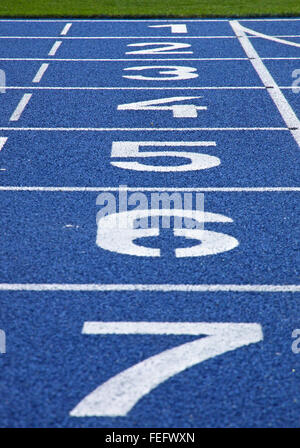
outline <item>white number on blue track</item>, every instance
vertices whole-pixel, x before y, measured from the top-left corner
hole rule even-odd
[[[156,48],[151,48],[139,50],[129,51],[125,53],[127,54],[165,54],[193,54],[193,51],[183,51],[179,49],[186,49],[191,47],[191,45],[186,43],[166,42],[140,42],[138,43],[127,44],[128,47],[139,47],[152,46],[156,46]]]
[[[187,33],[187,28],[186,24],[167,24],[165,25],[150,25],[147,27],[154,28],[165,28],[170,27],[171,29],[171,33]]]
[[[196,322],[85,322],[82,333],[96,335],[118,334],[123,335],[133,334],[172,335],[202,335],[206,336],[164,351],[140,362],[111,378],[97,388],[88,395],[71,411],[70,415],[74,417],[109,417],[126,416],[141,398],[146,395],[159,385],[175,375],[206,360],[247,345],[259,342],[264,338],[260,324],[254,323],[218,323]]]
[[[180,102],[202,98],[201,96],[179,96],[177,97],[173,97],[163,98],[152,100],[142,101],[124,104],[118,105],[118,110],[141,110],[168,111],[172,111],[174,118],[197,118],[198,114],[197,110],[207,110],[207,106],[197,106],[194,104],[176,104]],[[169,104],[171,103],[177,103],[175,104]]]
[[[198,78],[197,69],[193,67],[183,66],[172,66],[160,65],[158,66],[140,66],[124,68],[123,71],[135,71],[154,70],[158,70],[159,75],[165,75],[160,77],[156,76],[134,75],[123,75],[124,78],[139,80],[143,80],[164,81],[168,80],[172,81],[179,80],[185,80],[194,78]]]
[[[115,142],[113,141],[111,157],[114,158],[138,158],[147,159],[155,157],[163,157],[174,158],[174,162],[179,158],[186,159],[190,162],[172,166],[162,165],[150,165],[135,161],[111,161],[112,165],[119,168],[140,171],[163,172],[183,172],[201,170],[212,168],[217,166],[221,163],[219,158],[211,155],[184,151],[141,151],[141,146],[167,147],[215,147],[216,143],[212,141],[176,142],[149,141],[145,142],[124,141]]]
[[[160,232],[159,227],[140,228],[136,228],[136,220],[144,220],[150,217],[180,217],[193,220],[199,224],[204,223],[233,223],[232,219],[224,215],[208,212],[201,212],[196,210],[176,209],[149,209],[147,210],[135,209],[129,211],[114,213],[104,216],[101,210],[97,216],[97,232],[96,245],[105,250],[126,255],[145,257],[160,257],[161,253],[160,249],[147,247],[137,244],[136,240],[140,238],[151,237],[158,237]],[[231,236],[220,232],[216,232],[208,230],[183,228],[173,228],[174,236],[182,237],[199,241],[199,243],[191,247],[174,249],[176,258],[191,257],[197,257],[217,254],[232,250],[239,245],[238,240]]]

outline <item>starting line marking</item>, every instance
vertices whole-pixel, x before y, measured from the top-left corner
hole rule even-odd
[[[91,284],[73,284],[39,283],[41,284],[27,283],[22,284],[18,283],[0,283],[0,291],[84,291],[88,292],[107,291],[138,291],[181,292],[264,292],[277,293],[300,292],[300,285],[293,285],[289,284],[285,285],[251,284],[174,284]]]

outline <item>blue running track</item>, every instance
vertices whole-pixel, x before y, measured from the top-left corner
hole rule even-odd
[[[300,19],[239,20],[0,20],[0,202],[1,206],[0,259],[0,427],[170,427],[300,427],[299,181],[300,113]],[[126,216],[127,227],[111,227],[110,218]],[[157,227],[136,228],[152,214]],[[189,198],[193,206],[182,210],[178,204]],[[170,213],[170,227],[163,226],[163,215]],[[182,229],[175,225],[179,216],[185,218]],[[134,211],[138,205],[141,210],[141,222]],[[197,203],[205,206],[192,215]],[[152,206],[155,197],[166,198]]]

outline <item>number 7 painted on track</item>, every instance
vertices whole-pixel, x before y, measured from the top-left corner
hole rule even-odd
[[[140,362],[109,379],[84,398],[69,414],[74,417],[107,417],[126,416],[139,400],[160,384],[180,372],[206,360],[241,347],[261,341],[263,337],[261,326],[256,323],[217,323],[195,322],[85,322],[82,332],[84,334],[100,335],[115,334],[126,335],[130,334],[149,335],[203,335],[207,336],[164,351]]]

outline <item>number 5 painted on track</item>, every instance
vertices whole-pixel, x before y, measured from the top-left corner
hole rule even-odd
[[[217,323],[195,322],[84,322],[82,334],[104,335],[111,334],[126,335],[130,334],[175,335],[205,335],[207,336],[164,351],[136,364],[113,377],[98,387],[81,401],[69,414],[74,417],[107,417],[126,416],[140,399],[146,395],[163,382],[184,370],[211,358],[247,345],[261,341],[263,337],[261,326],[256,323]]]

